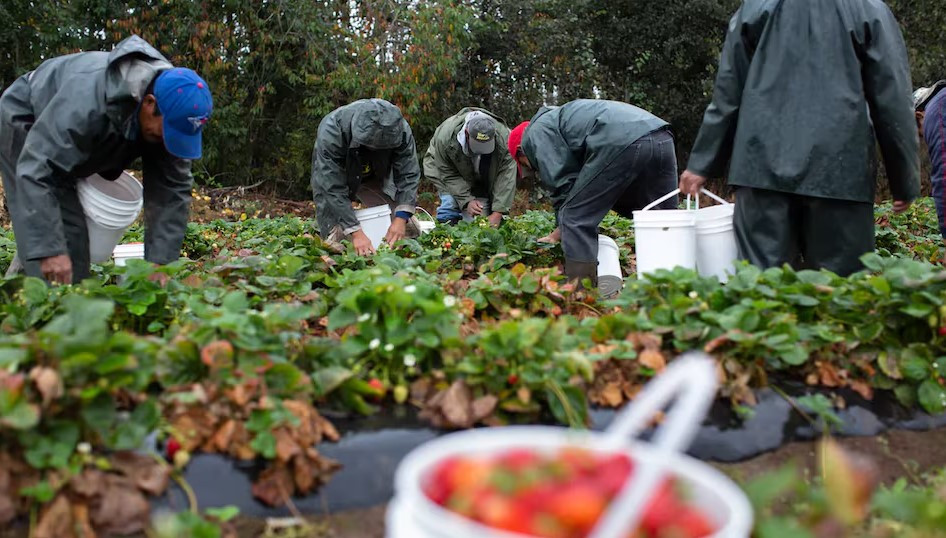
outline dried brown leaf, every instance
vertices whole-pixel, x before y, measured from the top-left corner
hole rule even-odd
[[[474,424],[483,420],[493,414],[498,404],[498,398],[493,395],[486,395],[475,400],[472,404],[472,411]]]
[[[442,401],[438,406],[448,424],[457,428],[469,428],[473,426],[472,403],[472,393],[468,386],[461,380],[457,380],[445,391]]]
[[[110,461],[114,468],[128,477],[136,487],[150,495],[157,496],[165,492],[169,484],[171,470],[169,466],[158,461],[154,458],[128,451],[115,453]]]
[[[638,362],[644,366],[652,369],[659,373],[665,369],[666,365],[666,360],[661,352],[648,348],[645,349],[638,354]]]
[[[30,379],[35,385],[42,397],[42,403],[43,407],[48,406],[51,402],[60,397],[64,394],[64,389],[61,377],[57,371],[51,368],[38,366],[32,369],[29,375]]]
[[[284,426],[273,431],[273,434],[276,439],[276,457],[278,462],[287,463],[294,457],[302,452],[300,447],[293,437],[290,431]]]
[[[33,534],[33,538],[78,538],[73,530],[73,518],[71,506],[65,494],[60,493],[46,508],[41,514]]]
[[[874,395],[874,391],[870,384],[865,381],[861,380],[855,380],[850,383],[851,388],[865,399],[868,400],[872,400]]]
[[[624,401],[624,396],[620,386],[616,383],[610,383],[598,392],[598,398],[596,398],[596,402],[600,402],[609,407],[619,407]]]
[[[273,463],[260,474],[257,480],[252,486],[252,493],[254,497],[266,505],[274,507],[283,505],[289,498],[293,490],[293,480],[287,467],[278,463]]]
[[[70,481],[70,485],[73,492],[81,496],[89,498],[100,496],[104,491],[106,487],[106,474],[101,470],[90,468],[86,468],[79,474],[73,477]]]
[[[144,495],[126,478],[115,475],[109,475],[106,487],[100,499],[92,508],[92,521],[95,528],[104,535],[127,535],[142,532],[147,526],[149,521],[150,507]]]
[[[229,419],[218,429],[210,439],[209,443],[214,450],[221,453],[226,453],[230,447],[236,430],[236,421],[232,419]]]

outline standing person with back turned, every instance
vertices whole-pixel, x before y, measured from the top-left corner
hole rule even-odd
[[[917,124],[920,137],[925,139],[932,167],[931,173],[932,195],[937,213],[939,226],[942,237],[946,240],[946,80],[942,80],[930,87],[917,90],[914,94],[914,105]]]
[[[413,215],[416,209],[420,172],[413,133],[396,105],[381,99],[362,99],[337,109],[321,120],[313,153],[311,182],[317,211],[316,217],[322,238],[334,242],[349,237],[358,255],[371,255],[375,250],[371,241],[363,231],[352,206],[352,202],[359,201],[367,206],[390,205],[394,216],[383,241],[392,245],[400,239],[418,237],[419,230]]]
[[[137,158],[142,158],[144,191],[145,259],[161,265],[178,259],[188,220],[192,185],[191,160],[202,157],[202,131],[213,109],[209,85],[190,69],[177,68],[143,39],[133,36],[119,43],[111,52],[84,52],[53,58],[13,82],[0,98],[0,169],[17,243],[17,257],[28,275],[59,283],[75,283],[90,275],[89,240],[85,217],[76,191],[76,180],[96,174],[113,181]]]
[[[590,279],[606,297],[619,290],[622,282],[615,277],[616,282],[599,283],[597,278],[598,226],[611,209],[630,219],[632,213],[675,189],[677,180],[677,169],[674,141],[668,123],[647,111],[629,104],[614,101],[581,99],[556,107],[543,107],[530,121],[519,125],[510,133],[509,150],[526,173],[537,172],[542,183],[552,196],[558,228],[540,241],[561,242],[565,257],[565,273],[570,280]],[[676,208],[678,200],[674,197],[659,205],[660,210]]]
[[[506,147],[510,130],[499,117],[483,109],[468,107],[443,122],[436,130],[424,159],[424,176],[435,184],[441,194],[442,205],[456,204],[456,209],[464,211],[458,217],[468,221],[477,216],[488,217],[490,224],[495,227],[499,226],[503,218],[511,209],[515,195],[517,175],[517,165]]]
[[[734,226],[741,257],[762,268],[791,264],[801,267],[824,268],[845,276],[862,268],[860,257],[874,249],[873,203],[875,196],[876,158],[875,143],[880,144],[896,212],[905,211],[919,194],[918,144],[911,99],[912,88],[906,48],[897,21],[882,0],[746,0],[731,20],[721,58],[712,102],[707,109],[685,173],[680,180],[682,192],[696,194],[708,177],[721,177],[729,163],[729,184],[737,187]]]

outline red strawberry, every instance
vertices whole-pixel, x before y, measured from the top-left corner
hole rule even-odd
[[[680,532],[675,535],[685,538],[703,538],[714,533],[716,530],[704,514],[692,508],[683,508],[678,514],[675,521],[670,528]]]
[[[515,374],[510,374],[507,378],[507,383],[510,385],[515,385],[517,384],[519,380],[519,376]]]
[[[166,442],[166,448],[165,446],[167,459],[172,461],[175,455],[181,448],[181,443],[172,437]]]
[[[941,336],[946,336],[946,326],[945,326],[938,328],[938,334]]]
[[[673,524],[682,508],[677,500],[676,496],[670,481],[667,481],[662,484],[651,499],[641,521],[641,528],[648,533],[659,536],[663,530]]]
[[[607,506],[607,500],[604,494],[590,485],[584,484],[577,484],[563,488],[550,502],[548,508],[549,512],[568,527],[585,532],[590,531],[604,512]]]

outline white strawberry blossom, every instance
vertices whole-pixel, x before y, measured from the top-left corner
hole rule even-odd
[[[417,291],[417,287],[414,285],[408,285],[408,286],[404,288],[404,291],[409,294],[413,294]]]
[[[453,295],[448,295],[444,297],[443,301],[445,306],[449,308],[449,307],[453,307],[456,305],[457,301],[456,297],[452,296]]]
[[[379,348],[380,346],[380,339],[376,338],[375,338],[370,341],[369,345],[369,349],[374,350]]]

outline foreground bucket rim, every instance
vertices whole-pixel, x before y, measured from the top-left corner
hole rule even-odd
[[[454,537],[459,533],[491,538],[522,538],[522,536],[492,529],[437,505],[422,492],[421,480],[432,467],[449,457],[461,455],[483,455],[519,448],[526,448],[549,451],[568,446],[576,446],[600,452],[596,447],[603,446],[604,434],[544,426],[516,426],[466,431],[447,435],[418,447],[405,457],[395,473],[395,497],[419,504],[411,509],[425,513],[436,527],[448,532],[442,535]],[[644,443],[630,442],[625,447],[608,453],[624,452],[638,463],[662,465],[676,478],[694,488],[715,497],[718,502],[728,510],[728,520],[717,523],[719,527],[713,538],[744,538],[750,534],[753,518],[752,508],[744,494],[729,478],[710,466],[683,454],[666,454]]]

